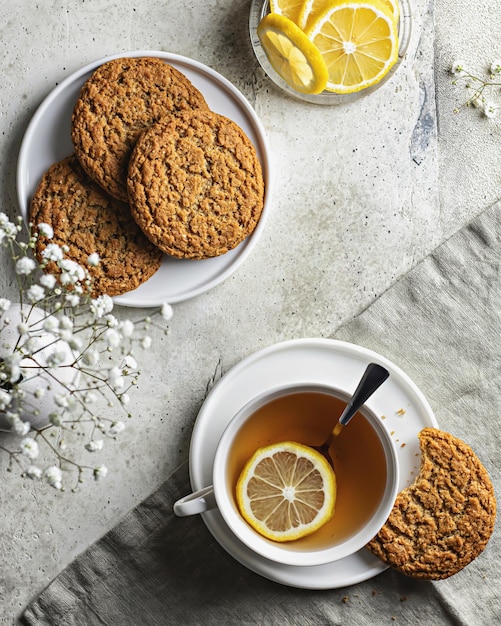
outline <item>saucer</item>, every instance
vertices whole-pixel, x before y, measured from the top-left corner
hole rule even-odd
[[[190,448],[190,477],[193,491],[211,485],[214,458],[218,442],[226,426],[239,409],[251,399],[267,390],[282,385],[300,383],[332,384],[350,394],[354,391],[368,363],[377,362],[388,369],[390,376],[366,403],[367,407],[383,419],[395,442],[400,468],[399,491],[411,484],[419,471],[420,457],[418,432],[425,427],[438,427],[433,411],[422,393],[408,376],[392,362],[372,351],[350,343],[328,339],[297,339],[276,344],[252,354],[230,369],[211,390],[200,410],[194,428]],[[271,580],[289,586],[307,589],[333,589],[355,584],[370,579],[388,567],[365,549],[339,561],[319,566],[286,566],[257,555],[231,534],[219,511],[213,510],[202,514],[205,523],[215,538],[228,553],[249,569]]]
[[[71,117],[74,105],[84,83],[101,64],[117,58],[146,56],[159,58],[182,72],[201,91],[212,110],[233,120],[242,128],[254,145],[263,170],[265,185],[264,207],[258,224],[253,233],[234,249],[221,256],[201,260],[179,259],[164,255],[160,269],[147,281],[134,290],[113,298],[118,305],[140,308],[158,306],[166,302],[172,304],[184,301],[207,292],[230,276],[251,254],[264,229],[271,201],[272,175],[270,160],[270,151],[262,123],[244,95],[230,82],[215,70],[199,62],[180,55],[157,51],[134,51],[112,55],[95,61],[68,76],[49,93],[33,115],[22,140],[17,167],[17,184],[18,200],[22,216],[27,220],[30,202],[42,176],[51,165],[73,152],[71,137]]]

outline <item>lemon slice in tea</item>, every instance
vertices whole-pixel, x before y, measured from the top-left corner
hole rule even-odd
[[[321,454],[308,446],[292,442],[282,442],[259,449],[246,464],[237,482],[236,495],[238,506],[243,517],[257,532],[269,539],[280,542],[295,540],[313,533],[333,517],[336,498],[336,479],[333,469]]]
[[[291,87],[300,92],[308,94],[316,94],[324,90],[329,76],[324,58],[320,52],[300,28],[292,21],[286,17],[275,13],[270,13],[261,20],[257,29],[257,34],[267,58],[274,69]]]
[[[381,0],[339,0],[330,3],[306,32],[308,36],[323,55],[329,74],[326,90],[338,93],[353,93],[373,85],[380,81],[389,71],[398,59],[398,39],[397,22],[391,13],[391,9]]]

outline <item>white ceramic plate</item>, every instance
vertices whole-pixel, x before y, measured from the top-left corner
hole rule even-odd
[[[326,339],[299,339],[276,344],[247,357],[225,374],[208,395],[197,417],[190,447],[190,479],[194,491],[212,484],[212,469],[217,444],[224,429],[236,412],[253,397],[273,387],[297,382],[316,383],[333,385],[349,394],[353,393],[368,363],[372,361],[379,363],[389,370],[390,377],[365,404],[376,414],[383,417],[396,445],[400,464],[400,491],[414,480],[420,464],[420,452],[417,434],[424,426],[439,427],[431,408],[421,392],[405,373],[385,358],[367,349],[349,343]],[[210,531],[227,552],[251,570],[277,582],[294,587],[314,589],[331,589],[352,585],[370,578],[386,569],[385,565],[364,548],[356,554],[336,562],[320,566],[297,567],[278,564],[254,553],[231,534],[220,514],[215,510],[203,514],[203,518]]]
[[[198,62],[178,55],[155,51],[134,51],[102,58],[80,69],[61,82],[43,101],[29,123],[22,142],[17,165],[17,187],[18,199],[22,215],[26,218],[31,199],[42,176],[50,165],[62,159],[73,151],[70,133],[72,109],[82,86],[96,68],[109,60],[126,56],[132,57],[151,56],[160,58],[185,74],[202,93],[211,109],[234,120],[246,133],[255,146],[262,166],[265,185],[265,200],[262,215],[255,231],[235,249],[222,256],[204,260],[183,260],[165,256],[159,272],[135,290],[114,298],[117,304],[133,307],[147,307],[160,305],[164,302],[174,303],[183,301],[206,292],[227,278],[248,257],[262,233],[270,204],[272,179],[267,141],[261,122],[247,100],[228,80],[212,69]]]

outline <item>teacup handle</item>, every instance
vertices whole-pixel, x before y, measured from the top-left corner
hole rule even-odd
[[[174,503],[173,509],[175,514],[180,517],[188,516],[205,512],[217,507],[213,486],[210,486],[202,489],[185,496]]]

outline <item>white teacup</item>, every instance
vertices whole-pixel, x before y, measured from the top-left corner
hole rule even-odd
[[[259,447],[287,440],[309,445],[321,445],[335,425],[349,397],[347,393],[333,387],[313,383],[291,385],[270,390],[251,400],[234,416],[224,431],[217,446],[213,468],[212,485],[181,498],[173,506],[177,516],[186,516],[201,513],[217,508],[231,532],[252,551],[278,563],[296,566],[314,566],[334,562],[355,553],[366,545],[378,532],[388,517],[398,492],[399,470],[395,446],[381,419],[364,406],[338,436],[332,449],[337,483],[337,497],[334,517],[325,526],[306,537],[291,542],[275,542],[266,538],[253,529],[240,514],[236,500],[235,489],[239,474],[246,462]]]

